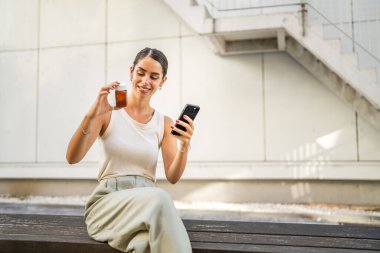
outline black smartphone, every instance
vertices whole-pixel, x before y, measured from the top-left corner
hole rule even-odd
[[[184,119],[184,115],[186,115],[193,120],[194,120],[196,116],[200,109],[200,107],[196,105],[188,104],[186,104],[179,117],[178,120],[188,123],[188,121]],[[186,129],[182,126],[178,124],[175,124],[175,128],[176,127],[184,131],[186,131]],[[175,135],[180,136],[180,134],[173,130],[172,129],[171,134]]]

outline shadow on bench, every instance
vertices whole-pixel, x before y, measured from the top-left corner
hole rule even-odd
[[[226,221],[191,220],[184,219],[184,223],[189,234],[194,253],[217,252],[255,252],[288,253],[327,253],[331,252],[338,253],[363,253],[380,252],[380,227],[373,226],[349,225],[304,224],[292,223],[248,222]],[[46,252],[63,253],[101,253],[120,252],[103,243],[93,241],[87,234],[83,216],[73,215],[4,214],[0,214],[0,253],[42,253]]]

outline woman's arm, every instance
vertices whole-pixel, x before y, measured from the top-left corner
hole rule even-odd
[[[112,83],[101,88],[101,89],[96,100],[92,106],[89,111],[85,116],[76,130],[73,135],[68,145],[66,156],[68,163],[73,164],[80,162],[86,154],[102,131],[103,127],[107,121],[105,120],[110,118],[110,112],[112,109],[107,100],[107,96],[110,92],[111,89],[115,89],[119,84],[117,81]]]
[[[165,171],[166,177],[170,183],[174,184],[178,182],[182,175],[186,165],[189,148],[190,144],[190,140],[194,130],[193,121],[189,117],[185,116],[185,118],[190,124],[180,121],[176,122],[186,128],[186,132],[179,129],[174,126],[174,122],[168,117],[165,116],[165,120],[164,135],[162,142],[162,153]],[[181,136],[175,136],[171,134],[172,129],[181,134]],[[177,138],[179,141],[179,146],[177,149]]]

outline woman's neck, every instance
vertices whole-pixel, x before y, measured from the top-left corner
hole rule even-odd
[[[152,118],[154,114],[154,109],[150,107],[149,99],[145,100],[147,99],[142,100],[137,98],[137,99],[131,95],[128,99],[127,106],[125,109],[129,116],[133,118],[136,121],[143,124],[147,124]]]
[[[144,99],[137,98],[133,93],[128,97],[128,101],[127,106],[128,112],[132,113],[135,115],[147,114],[151,114],[153,109],[150,105],[150,98]]]

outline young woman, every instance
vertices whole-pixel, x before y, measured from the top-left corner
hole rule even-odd
[[[155,187],[155,173],[159,151],[161,147],[166,177],[170,183],[176,183],[181,177],[185,168],[189,149],[190,141],[194,128],[193,122],[189,117],[185,117],[189,124],[180,121],[176,123],[186,127],[186,132],[176,128],[172,120],[151,107],[150,102],[153,95],[165,84],[168,65],[165,55],[157,49],[145,48],[137,54],[130,71],[132,88],[129,92],[127,106],[123,108],[114,108],[108,103],[107,95],[118,86],[119,82],[114,82],[101,88],[96,100],[73,135],[68,146],[66,157],[68,162],[72,164],[81,161],[95,141],[99,139],[103,156],[102,164],[98,177],[99,183],[86,203],[85,210],[86,223],[89,235],[94,239],[100,241],[106,241],[113,247],[124,252],[144,252],[171,253],[192,252],[190,243],[187,233],[180,217],[171,199],[165,191]],[[170,134],[172,129],[181,134],[180,136]]]

